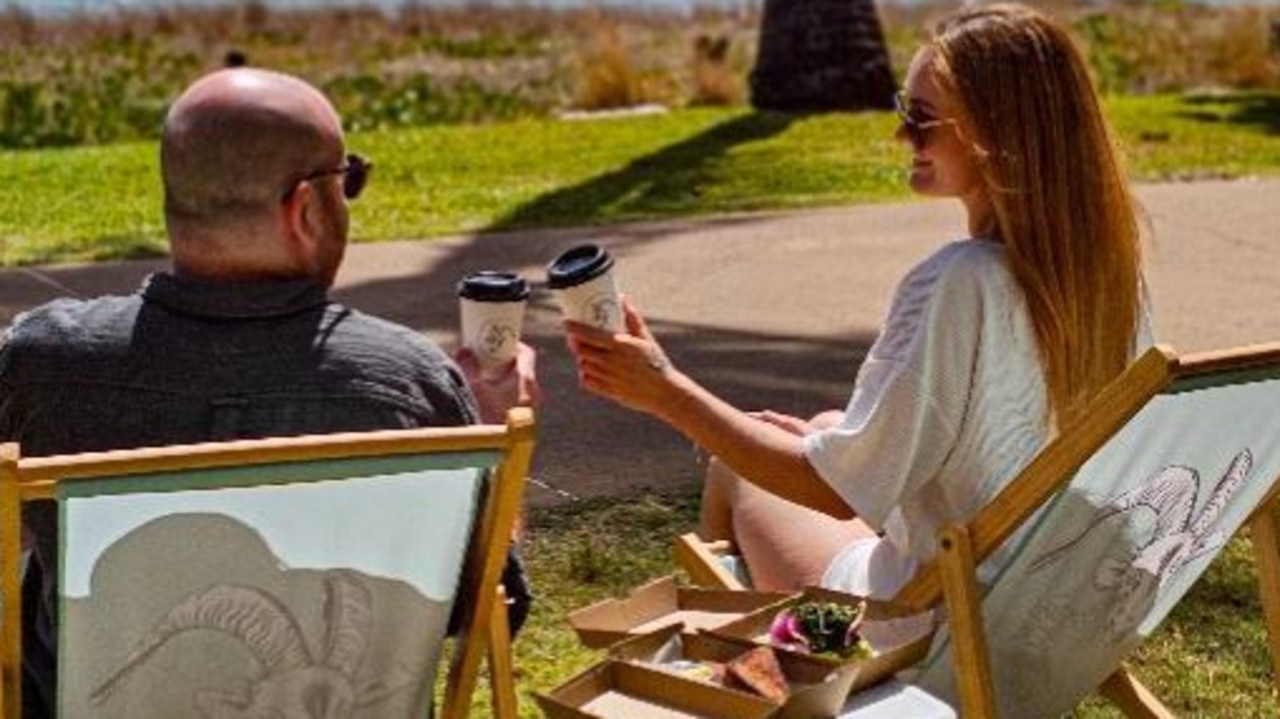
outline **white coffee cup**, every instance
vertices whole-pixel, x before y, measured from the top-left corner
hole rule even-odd
[[[474,354],[482,370],[492,371],[503,367],[514,360],[518,351],[529,290],[528,283],[516,273],[495,271],[482,271],[464,277],[458,284],[462,341]]]
[[[625,327],[619,292],[613,271],[614,261],[607,251],[595,245],[588,244],[571,248],[557,257],[547,268],[547,285],[556,297],[565,319],[616,333],[623,332]]]

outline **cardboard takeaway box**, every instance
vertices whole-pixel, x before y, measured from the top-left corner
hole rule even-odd
[[[591,648],[605,648],[617,642],[675,624],[683,624],[686,631],[692,633],[706,629],[715,629],[788,600],[793,594],[702,589],[678,587],[673,577],[664,577],[634,589],[626,599],[605,600],[570,613],[567,619],[583,644]]]
[[[706,630],[711,637],[749,641],[770,646],[769,632],[773,621],[779,612],[806,602],[832,602],[852,607],[866,601],[866,620],[884,620],[911,616],[912,612],[885,602],[866,600],[856,596],[823,588],[811,587],[761,611],[748,614],[728,623]],[[924,660],[933,639],[930,635],[914,642],[870,657],[851,659],[816,655],[807,657],[814,661],[844,668],[850,682],[846,694],[858,691],[886,680],[896,672]]]
[[[814,657],[774,647],[774,654],[787,681],[789,696],[777,709],[770,719],[828,719],[837,715],[846,702],[855,674],[855,665],[834,665]],[[652,664],[667,663],[678,660],[727,663],[757,647],[755,642],[705,633],[695,635],[683,634],[681,625],[675,625],[617,644],[608,651],[615,659]],[[754,697],[752,693],[732,687],[717,687],[722,690]]]
[[[771,702],[748,691],[684,677],[655,665],[680,660],[727,662],[757,646],[755,641],[709,633],[689,634],[683,624],[674,624],[611,646],[608,658],[546,694],[534,694],[539,705],[549,719],[754,719],[829,719],[839,714],[856,684],[866,685],[887,677],[902,664],[877,663],[880,657],[837,663],[826,659],[773,648],[787,682],[790,695],[782,704]],[[929,642],[915,644],[911,650],[923,654]],[[909,663],[913,660],[897,653],[889,654]]]
[[[549,695],[535,694],[535,699],[548,719],[765,719],[771,717],[778,707],[771,702],[743,693],[730,691],[625,661],[609,660],[590,668],[557,688]]]

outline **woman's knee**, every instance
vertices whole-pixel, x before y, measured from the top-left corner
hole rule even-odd
[[[710,458],[703,486],[699,533],[702,538],[708,540],[733,539],[733,521],[735,486],[741,479],[716,457]]]
[[[743,481],[736,473],[717,457],[711,456],[709,460],[705,476],[704,487],[704,493],[714,493],[721,496],[727,497],[732,495],[736,488],[737,484]]]

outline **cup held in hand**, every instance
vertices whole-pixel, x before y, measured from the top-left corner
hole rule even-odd
[[[607,251],[596,245],[587,244],[572,248],[563,253],[548,266],[546,282],[557,298],[566,319],[616,333],[624,332],[623,315],[613,269],[614,261]]]
[[[504,366],[514,360],[517,355],[529,289],[528,283],[516,273],[493,271],[483,271],[466,276],[458,284],[463,342],[474,354],[482,369],[493,370]]]

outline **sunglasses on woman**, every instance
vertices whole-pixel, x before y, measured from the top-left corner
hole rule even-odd
[[[360,155],[353,153],[346,155],[346,163],[336,168],[317,171],[301,178],[287,191],[282,199],[287,200],[297,185],[325,177],[338,174],[343,174],[343,194],[349,200],[355,200],[362,193],[374,164]]]
[[[894,94],[894,108],[909,141],[915,149],[920,150],[927,146],[933,130],[945,125],[954,124],[956,120],[948,118],[934,118],[927,116],[923,116],[911,106],[904,92],[900,91]]]

